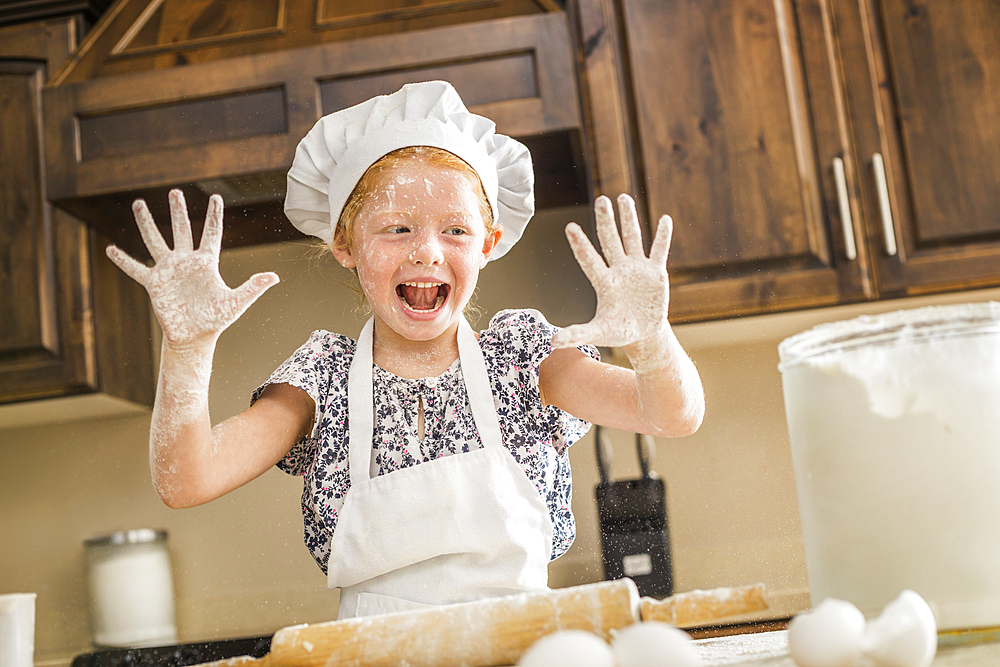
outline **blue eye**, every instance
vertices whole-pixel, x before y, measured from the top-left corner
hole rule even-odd
[[[406,233],[410,231],[408,227],[400,225],[389,227],[386,231],[393,234],[399,234]]]
[[[459,227],[453,227],[446,230],[445,231],[446,234],[457,235],[465,235],[469,232],[463,228]]]

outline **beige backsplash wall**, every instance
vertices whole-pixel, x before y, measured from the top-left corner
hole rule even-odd
[[[168,510],[156,497],[149,480],[147,454],[148,414],[0,430],[0,592],[37,591],[37,659],[54,660],[87,650],[89,640],[83,539],[119,528],[166,527],[174,565],[180,636],[184,641],[269,633],[283,625],[328,620],[335,616],[336,599],[301,542],[300,481],[275,470],[214,503],[188,510]],[[679,327],[679,334],[703,374],[709,408],[703,428],[691,438],[659,441],[654,467],[667,481],[677,590],[761,582],[799,605],[807,582],[777,364],[776,342],[818,320],[856,314],[854,308]],[[344,274],[332,268],[329,259],[314,260],[304,244],[282,244],[224,252],[223,275],[232,286],[259,270],[276,270],[283,280],[222,337],[213,375],[211,406],[216,421],[243,409],[252,389],[318,327],[354,335],[360,327],[351,295],[338,283]],[[586,320],[593,313],[593,297],[565,247],[561,229],[565,219],[580,211],[549,212],[534,221],[525,240],[503,262],[487,268],[480,282],[480,303],[490,314],[500,307],[538,307],[557,325]],[[579,535],[570,552],[551,565],[551,584],[561,586],[597,581],[602,576],[593,489],[597,481],[592,434],[571,449]],[[638,474],[631,434],[616,432],[616,478]]]

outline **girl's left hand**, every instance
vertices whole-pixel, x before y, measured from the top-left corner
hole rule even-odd
[[[599,346],[621,347],[653,338],[668,330],[669,285],[666,264],[672,232],[672,219],[667,215],[661,216],[648,258],[643,249],[640,227],[634,201],[627,193],[617,197],[621,226],[621,236],[617,233],[611,201],[603,195],[595,203],[597,234],[607,262],[595,249],[576,222],[567,226],[566,233],[575,257],[595,289],[597,300],[596,315],[589,323],[565,327],[552,338],[553,348],[573,347],[587,343]]]

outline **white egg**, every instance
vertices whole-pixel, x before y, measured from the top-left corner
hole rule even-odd
[[[887,605],[879,616],[869,622],[864,636],[864,654],[883,667],[927,667],[935,657],[937,645],[936,623],[932,611],[924,599],[915,591],[905,590],[893,601]]]
[[[603,639],[592,633],[580,630],[563,630],[544,637],[533,644],[522,656],[517,667],[614,667],[614,658],[610,647]]]
[[[628,626],[616,633],[612,642],[612,650],[618,667],[697,667],[703,663],[687,633],[667,623],[647,621]]]
[[[847,601],[828,598],[810,612],[798,615],[790,623],[788,629],[789,652],[794,661],[801,667],[852,667],[861,657],[865,625],[864,616],[856,606]]]

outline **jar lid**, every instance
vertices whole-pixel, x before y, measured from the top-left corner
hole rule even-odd
[[[92,537],[84,540],[85,546],[99,546],[133,544],[160,542],[167,539],[167,531],[162,529],[134,529],[130,530],[119,530],[108,534]]]
[[[1000,333],[1000,302],[989,301],[954,305],[932,306],[896,311],[875,315],[865,315],[851,319],[821,324],[783,340],[778,347],[781,371],[808,359],[835,352],[843,352],[862,347],[923,343],[950,337]]]

